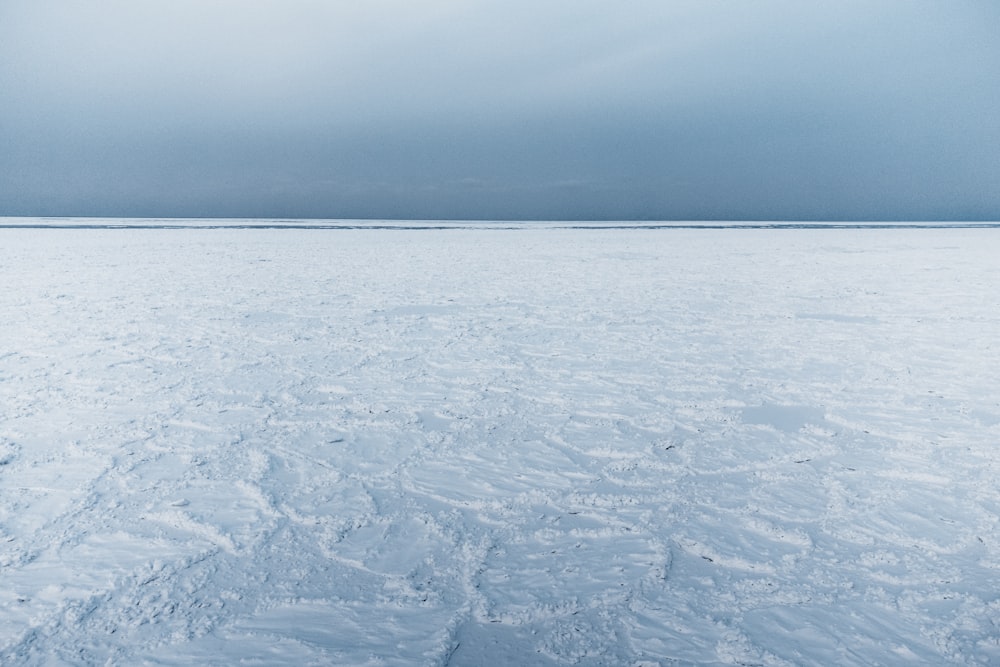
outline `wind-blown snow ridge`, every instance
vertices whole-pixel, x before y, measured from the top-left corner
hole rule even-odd
[[[164,229],[158,234],[122,234],[116,229],[0,230],[0,395],[0,664],[539,665],[979,665],[1000,661],[1000,490],[997,486],[1000,364],[1000,238],[989,229],[866,230],[595,230],[527,226],[514,236],[503,229],[357,230],[341,235],[279,229]]]

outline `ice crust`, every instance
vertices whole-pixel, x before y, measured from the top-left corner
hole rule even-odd
[[[486,226],[431,229],[0,229],[0,615],[0,665],[865,665],[1000,664],[1000,261],[1000,231],[993,229],[564,229]]]

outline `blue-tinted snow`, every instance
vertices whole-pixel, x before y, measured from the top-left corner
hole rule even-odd
[[[4,664],[538,664],[761,664],[765,665],[980,664],[1000,661],[1000,491],[996,484],[1000,430],[1000,265],[1000,235],[993,229],[566,229],[567,225],[476,227],[458,224],[446,230],[312,229],[0,229],[0,475],[0,661]]]

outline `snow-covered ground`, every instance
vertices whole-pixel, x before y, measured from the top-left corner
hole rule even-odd
[[[580,229],[482,226],[436,229],[1,229],[0,234],[0,593],[1,665],[558,665],[792,665],[999,664],[1000,648],[1000,229]]]

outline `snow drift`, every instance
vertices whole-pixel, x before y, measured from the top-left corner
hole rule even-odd
[[[433,229],[0,229],[0,483],[0,660],[3,664],[698,665],[981,664],[1000,661],[1000,491],[997,481],[1000,432],[1000,237],[994,229],[564,229],[486,226]]]

